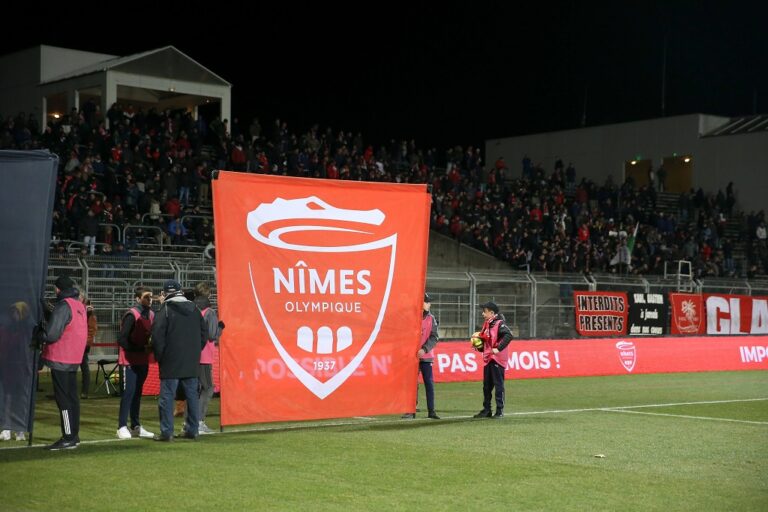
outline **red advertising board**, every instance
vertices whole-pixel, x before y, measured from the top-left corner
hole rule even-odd
[[[143,387],[143,395],[159,395],[160,391],[159,369],[157,364],[152,357],[151,359],[147,378]],[[214,388],[214,392],[220,392],[219,363],[219,351],[217,347],[214,347],[212,369]]]
[[[627,330],[628,305],[627,294],[623,292],[596,292],[574,291],[575,323],[577,332],[583,336],[622,336],[626,334]]]
[[[223,172],[213,181],[219,310],[227,325],[221,340],[222,425],[397,413],[414,408],[421,318],[426,270],[430,197],[424,185],[324,180]],[[370,400],[373,389],[378,399]]]
[[[672,309],[671,334],[744,335],[742,334],[759,335],[768,334],[768,297],[727,294],[691,294],[671,293],[670,298]]]
[[[768,370],[768,336],[698,337],[659,338],[604,338],[557,340],[513,340],[509,347],[509,369],[505,375],[512,379],[687,372],[746,370]],[[441,341],[435,349],[434,374],[436,382],[482,381],[483,375],[482,355],[472,349],[469,342],[453,342]]]

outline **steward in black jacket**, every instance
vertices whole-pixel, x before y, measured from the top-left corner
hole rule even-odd
[[[152,345],[155,358],[159,365],[161,379],[181,379],[197,377],[201,351],[207,341],[207,329],[205,321],[196,305],[181,295],[176,295],[165,300],[156,314],[152,330]]]

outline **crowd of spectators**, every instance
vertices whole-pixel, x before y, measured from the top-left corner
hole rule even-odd
[[[278,119],[265,130],[256,118],[247,126],[215,118],[209,123],[183,110],[159,111],[115,103],[104,115],[91,99],[82,108],[51,122],[41,132],[33,116],[0,117],[0,148],[36,149],[47,148],[61,157],[53,224],[53,237],[58,251],[66,251],[66,241],[78,241],[82,256],[101,254],[127,258],[143,243],[201,247],[213,242],[213,223],[209,213],[211,169],[320,178],[430,184],[433,196],[431,228],[509,263],[512,268],[541,272],[609,272],[643,274],[662,274],[665,262],[691,260],[696,276],[723,276],[754,273],[768,262],[764,212],[750,214],[748,221],[748,264],[740,268],[733,256],[735,241],[725,234],[728,220],[736,215],[733,184],[713,195],[698,189],[680,195],[676,212],[656,208],[662,175],[648,186],[636,186],[631,178],[618,185],[609,177],[601,186],[586,178],[578,179],[575,166],[558,159],[550,171],[526,157],[516,172],[502,158],[487,166],[478,147],[420,150],[414,141],[394,141],[376,148],[364,142],[363,135],[313,126],[304,134],[291,133],[287,123]]]

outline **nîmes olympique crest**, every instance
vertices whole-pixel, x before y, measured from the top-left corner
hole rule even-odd
[[[260,318],[276,351],[296,378],[317,397],[324,399],[342,385],[358,368],[375,342],[388,306],[396,262],[397,234],[381,232],[386,216],[380,209],[356,210],[337,207],[316,196],[293,199],[276,198],[270,203],[261,203],[247,215],[247,229],[252,238],[263,246],[258,252],[259,258],[249,260],[248,267],[253,296]]]
[[[618,341],[616,345],[621,363],[628,372],[632,372],[635,366],[637,358],[636,347],[633,342],[625,341]]]

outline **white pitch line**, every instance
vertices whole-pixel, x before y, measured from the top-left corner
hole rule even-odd
[[[672,406],[693,405],[719,404],[726,403],[750,402],[757,401],[767,401],[768,397],[763,398],[737,399],[708,401],[684,402],[660,404],[651,404],[632,406],[606,407],[606,409],[628,409],[643,408],[666,407]]]
[[[712,401],[679,402],[675,403],[648,404],[619,406],[610,406],[589,408],[573,409],[544,410],[540,411],[513,412],[507,415],[529,415],[552,414],[599,411],[610,410],[619,410],[643,408],[652,408],[691,405],[720,404],[725,403],[747,402],[758,401],[768,401],[768,397],[763,398],[737,399]]]
[[[762,425],[768,425],[768,422],[755,421],[731,419],[732,418],[725,418],[698,416],[663,413],[657,413],[642,411],[637,411],[625,409],[602,409],[606,412],[610,412],[628,414],[634,414],[680,418],[702,420],[716,421],[738,423]]]
[[[505,416],[525,416],[549,414],[558,414],[605,411],[612,412],[623,412],[630,409],[677,406],[762,401],[768,401],[768,397],[763,398],[737,399],[725,400],[686,402],[597,407],[589,408],[512,412]],[[301,423],[285,425],[236,428],[229,429],[223,432],[216,432],[202,436],[254,432],[283,431],[342,426],[379,425],[406,423],[403,419],[378,420],[367,417],[359,417],[361,421],[334,421],[323,423]],[[114,438],[115,439],[105,439],[81,441],[82,445],[127,441]],[[424,417],[407,420],[408,423],[417,422],[427,422],[437,425],[441,423]],[[458,416],[442,416],[446,420],[470,419],[474,416],[460,415]],[[0,447],[0,451],[5,450],[27,448],[27,444],[19,446]],[[745,420],[734,420],[722,419],[723,421],[742,422],[748,422]],[[32,448],[46,446],[43,444],[33,444]],[[768,424],[761,422],[749,422],[760,424]],[[134,438],[130,440],[138,441],[141,439]]]

